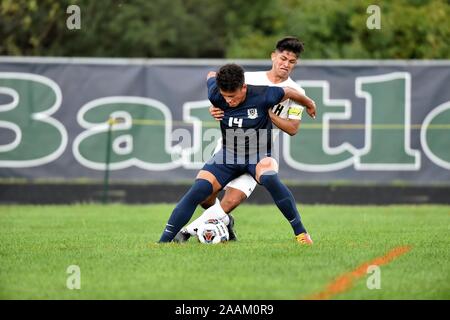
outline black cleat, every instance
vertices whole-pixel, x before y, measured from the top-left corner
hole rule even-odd
[[[179,243],[183,243],[188,241],[191,236],[191,234],[185,229],[181,229],[174,238],[173,241]]]
[[[229,241],[237,241],[237,235],[235,231],[234,230],[234,218],[230,213],[229,215],[229,223],[227,227],[228,228],[229,236]]]

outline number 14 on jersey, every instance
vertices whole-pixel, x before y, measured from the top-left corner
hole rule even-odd
[[[228,125],[229,127],[233,127],[233,125],[237,125],[240,129],[241,128],[243,124],[243,120],[242,118],[238,118],[230,117],[229,120]]]

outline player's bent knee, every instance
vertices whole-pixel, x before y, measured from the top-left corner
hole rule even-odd
[[[205,170],[200,170],[196,178],[197,179],[202,179],[206,180],[210,182],[213,188],[213,192],[218,192],[222,187],[215,176],[210,172]]]
[[[273,158],[270,157],[266,157],[259,162],[256,167],[256,180],[261,183],[260,180],[262,175],[267,174],[265,173],[273,172],[277,173],[278,171],[278,165],[277,161]]]
[[[270,157],[267,157],[260,160],[261,161],[257,164],[261,167],[265,168],[270,167],[274,165],[274,161],[275,161],[274,159]]]

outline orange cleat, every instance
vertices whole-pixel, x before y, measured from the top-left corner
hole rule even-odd
[[[299,235],[295,236],[296,241],[301,244],[304,245],[312,245],[313,243],[313,242],[309,234],[307,233],[300,233]]]

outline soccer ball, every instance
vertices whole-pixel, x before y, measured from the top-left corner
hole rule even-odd
[[[228,230],[225,224],[221,220],[213,219],[209,219],[199,226],[197,233],[198,238],[201,243],[210,244],[215,244],[227,241],[229,240],[229,235]]]

